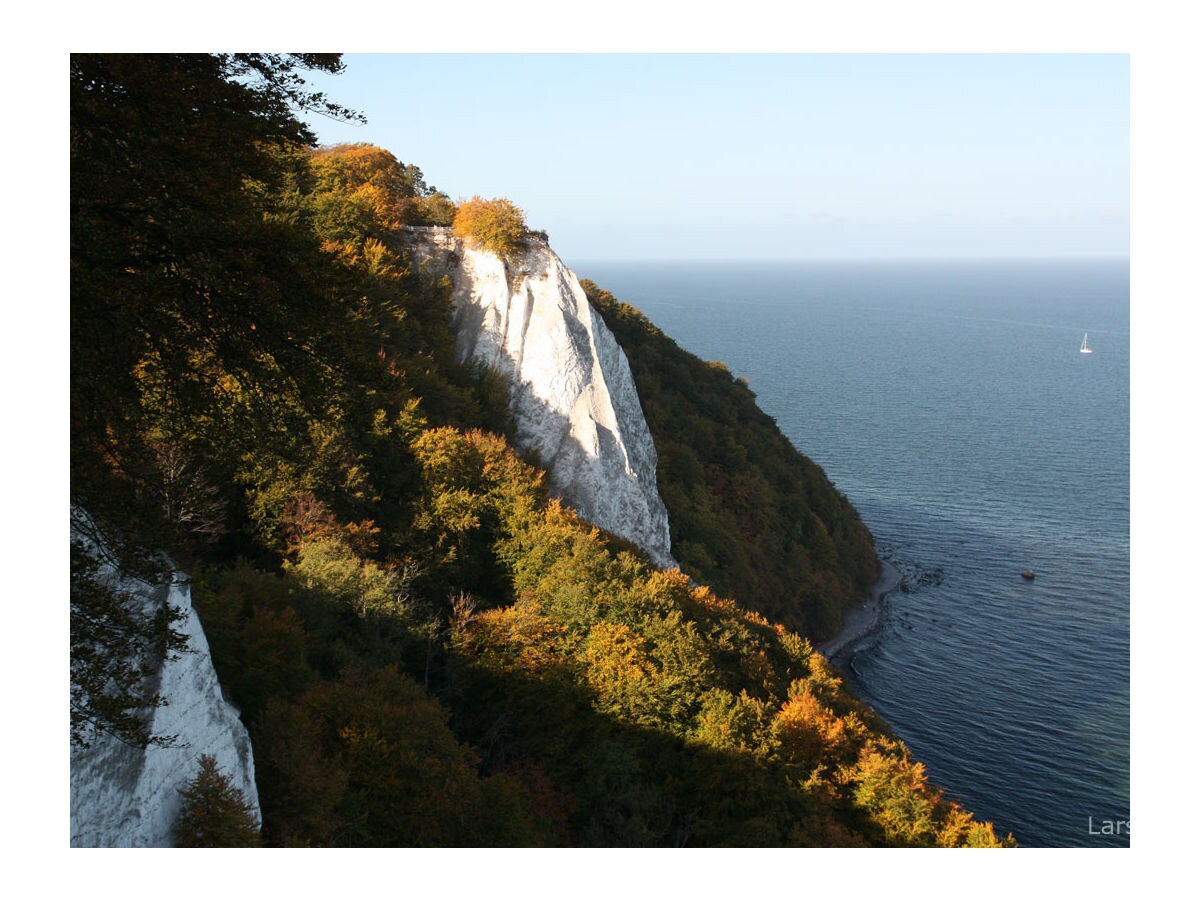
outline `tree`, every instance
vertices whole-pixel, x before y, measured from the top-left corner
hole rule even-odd
[[[176,845],[180,847],[253,847],[260,846],[259,823],[253,806],[247,802],[242,791],[232,785],[231,779],[218,769],[215,757],[203,754],[196,777],[181,791],[182,805],[174,830]]]
[[[452,225],[458,210],[456,206],[445,193],[432,189],[430,193],[420,198],[417,202],[417,220],[429,225],[446,226]]]
[[[895,846],[932,846],[936,838],[935,816],[939,799],[937,792],[928,785],[923,764],[912,761],[905,750],[898,753],[869,748],[863,751],[852,773],[854,802],[880,830],[887,844]]]
[[[317,271],[316,240],[288,220],[275,197],[306,161],[298,151],[316,139],[294,114],[296,107],[347,117],[354,115],[303,89],[302,69],[340,71],[341,61],[330,55],[227,54],[75,55],[71,59],[71,362],[72,495],[93,517],[129,521],[141,517],[105,514],[106,498],[137,486],[142,470],[154,468],[154,448],[139,446],[154,427],[188,422],[186,435],[158,434],[188,457],[197,441],[220,449],[243,429],[224,427],[236,416],[249,435],[280,425],[286,407],[272,398],[320,395],[319,386],[329,377],[332,340],[341,311],[326,291],[331,275]]]
[[[270,433],[286,437],[296,417],[294,397],[319,398],[332,370],[330,358],[340,312],[325,288],[331,278],[318,272],[316,242],[278,213],[270,189],[284,184],[315,135],[294,115],[298,108],[351,119],[354,115],[304,86],[304,70],[341,71],[339,56],[316,54],[74,54],[70,59],[71,147],[71,498],[100,532],[116,569],[153,584],[168,574],[161,550],[179,550],[178,539],[217,526],[222,499],[206,488],[202,471],[177,470],[172,491],[185,486],[188,506],[164,502],[163,446],[170,446],[177,460],[231,461],[251,447],[261,452]],[[76,557],[71,592],[73,725],[85,721],[138,745],[152,739],[134,720],[162,698],[137,690],[145,670],[128,645],[162,642],[170,636],[166,610],[129,606]],[[117,684],[115,703],[105,684]]]
[[[812,769],[823,763],[838,763],[847,742],[845,722],[836,716],[808,691],[802,691],[783,705],[772,722],[772,730],[780,745],[780,752],[787,761]]]
[[[309,326],[296,304],[320,306],[293,251],[295,239],[283,224],[269,220],[268,188],[282,184],[292,162],[285,151],[311,144],[315,136],[293,114],[295,106],[346,117],[354,115],[305,90],[298,69],[341,70],[339,59],[328,55],[219,54],[77,55],[71,57],[72,432],[82,450],[129,414],[126,402],[141,392],[136,369],[151,354],[168,377],[161,380],[195,390],[220,370],[252,386],[272,374],[270,362],[306,364],[321,325]]]
[[[512,254],[526,232],[523,212],[506,198],[484,199],[478,196],[460,203],[454,219],[454,230],[458,235],[479,248],[490,251],[502,257]]]

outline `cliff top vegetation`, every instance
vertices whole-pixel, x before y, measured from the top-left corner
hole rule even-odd
[[[469,200],[465,200],[460,203],[453,222],[455,233],[476,247],[493,252],[502,257],[510,256],[517,248],[519,243],[526,233],[524,212],[506,198],[483,199],[477,195]]]

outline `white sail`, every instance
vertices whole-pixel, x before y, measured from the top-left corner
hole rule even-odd
[[[1092,349],[1088,346],[1087,339],[1087,333],[1085,332],[1080,350],[1081,353],[1088,354],[1092,353]]]

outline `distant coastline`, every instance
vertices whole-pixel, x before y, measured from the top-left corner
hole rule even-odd
[[[838,633],[831,639],[817,646],[816,650],[832,662],[853,643],[875,631],[881,623],[884,597],[899,585],[901,578],[899,570],[888,561],[883,559],[880,577],[871,588],[868,599],[848,612]]]

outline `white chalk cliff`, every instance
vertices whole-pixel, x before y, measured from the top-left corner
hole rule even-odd
[[[432,276],[450,278],[459,356],[497,369],[507,379],[518,447],[535,453],[548,474],[548,487],[589,521],[642,547],[657,566],[673,567],[667,511],[656,489],[657,455],[625,354],[597,312],[591,307],[574,273],[567,269],[545,241],[531,235],[507,261],[493,253],[469,247],[447,227],[407,228],[408,246],[415,260]]]
[[[179,792],[196,776],[201,755],[214,755],[219,769],[257,810],[258,801],[250,739],[236,709],[224,699],[199,619],[191,604],[190,586],[178,572],[170,583],[154,586],[117,574],[109,567],[101,572],[117,590],[131,593],[135,601],[148,605],[166,602],[185,613],[176,628],[187,635],[189,652],[168,659],[158,668],[156,689],[168,702],[152,712],[151,733],[157,736],[178,736],[173,746],[136,749],[103,733],[96,733],[88,748],[73,744],[71,754],[71,847],[102,847],[173,846],[172,831],[182,802]]]

